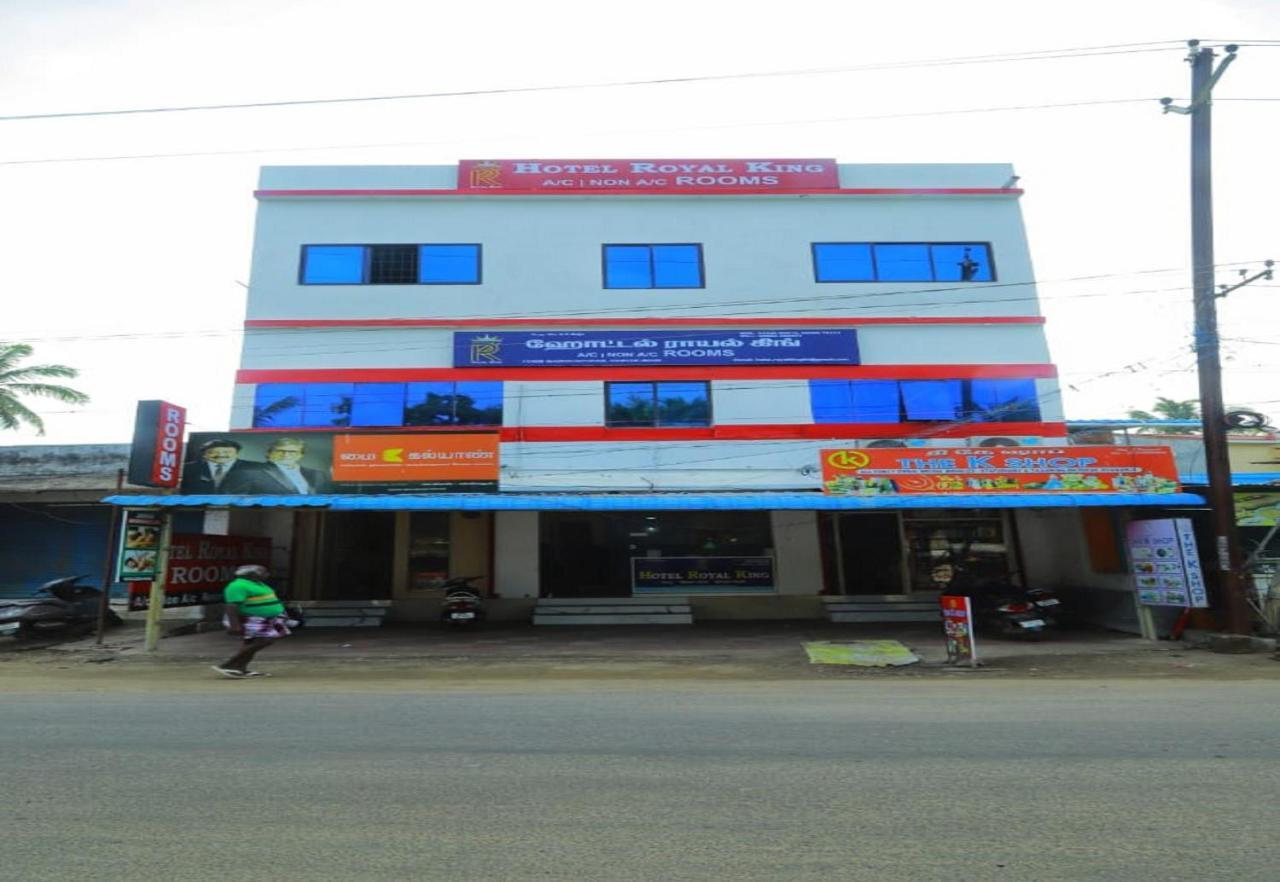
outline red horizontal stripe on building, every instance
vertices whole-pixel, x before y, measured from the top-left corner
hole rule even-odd
[[[785,329],[789,327],[841,327],[871,325],[974,325],[997,324],[1045,324],[1044,316],[906,316],[900,317],[826,318],[805,317],[739,318],[640,317],[628,318],[531,318],[521,317],[434,319],[416,318],[321,319],[253,319],[244,321],[244,327],[250,329],[281,328],[330,328],[391,327],[401,328],[498,327],[615,327],[619,328],[678,327],[761,327]]]
[[[253,191],[256,198],[303,197],[336,198],[341,197],[473,197],[489,198],[539,196],[555,197],[643,196],[666,195],[682,196],[699,195],[722,196],[726,195],[773,196],[814,195],[863,196],[1021,196],[1022,188],[872,188],[761,190],[757,188],[655,188],[640,189],[560,190],[487,190],[427,189],[262,189]]]
[[[838,442],[845,440],[873,439],[966,438],[973,436],[1013,435],[1018,436],[1063,437],[1067,434],[1064,423],[965,423],[816,424],[774,424],[728,425],[693,428],[542,427],[538,426],[504,427],[501,434],[503,442],[590,442],[693,441],[820,440]]]
[[[1057,376],[1056,366],[1049,364],[952,364],[948,365],[722,366],[442,368],[328,368],[306,369],[251,369],[237,371],[237,384],[327,382],[508,381],[641,380],[797,380],[820,379],[897,379],[1052,378]]]
[[[1058,422],[976,423],[914,422],[877,424],[763,424],[668,428],[618,428],[599,426],[525,426],[500,428],[473,426],[439,427],[267,427],[233,430],[239,432],[294,434],[315,432],[364,433],[479,433],[498,431],[503,442],[555,442],[570,443],[676,441],[697,441],[820,440],[836,442],[863,439],[966,438],[976,436],[1019,436],[1066,437],[1066,424]]]

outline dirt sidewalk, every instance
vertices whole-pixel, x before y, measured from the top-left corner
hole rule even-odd
[[[983,666],[975,671],[948,667],[942,637],[933,626],[853,626],[814,622],[783,623],[719,623],[680,627],[536,628],[527,625],[497,626],[472,633],[454,633],[431,627],[305,630],[262,653],[255,666],[276,676],[255,682],[252,688],[313,690],[431,688],[460,685],[550,682],[616,680],[670,681],[708,679],[763,680],[878,678],[1121,678],[1280,679],[1280,664],[1268,654],[1223,655],[1167,641],[1153,643],[1124,635],[1094,631],[1060,632],[1040,642],[986,640],[978,643]],[[143,652],[141,628],[129,627],[110,632],[102,647],[90,639],[43,647],[9,640],[0,645],[0,691],[198,688],[226,688],[209,666],[231,654],[236,641],[219,631],[167,637],[154,655]],[[902,668],[869,668],[810,664],[802,644],[811,641],[885,640],[900,640],[922,660]]]

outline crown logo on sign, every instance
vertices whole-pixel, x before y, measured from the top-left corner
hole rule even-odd
[[[475,163],[470,170],[469,181],[471,187],[480,188],[498,188],[502,186],[501,175],[501,165],[498,161],[487,160]]]
[[[470,344],[470,359],[472,363],[482,362],[491,363],[501,363],[499,352],[502,342],[499,337],[489,334],[472,337]]]

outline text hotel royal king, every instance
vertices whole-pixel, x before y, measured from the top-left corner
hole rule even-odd
[[[459,188],[465,190],[536,190],[552,188],[585,189],[650,189],[673,190],[697,189],[797,190],[838,188],[838,170],[834,159],[766,159],[736,160],[716,159],[712,160],[462,160],[459,165]]]

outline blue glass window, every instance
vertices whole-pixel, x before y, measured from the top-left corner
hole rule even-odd
[[[503,409],[503,383],[492,382],[259,384],[256,390],[253,423],[255,427],[289,428],[346,426],[379,427],[454,425],[501,426]]]
[[[353,383],[320,383],[306,385],[302,417],[303,427],[319,427],[346,426],[350,424],[352,403]]]
[[[478,284],[480,280],[480,246],[475,244],[461,244],[457,245],[421,245],[419,249],[419,261],[418,282],[425,284]]]
[[[903,405],[907,420],[912,421],[952,421],[962,418],[964,407],[964,395],[963,380],[909,380],[900,382]]]
[[[481,246],[477,244],[381,244],[377,245],[303,245],[300,278],[301,284],[479,284],[481,280]]]
[[[640,382],[636,383],[606,383],[606,425],[612,427],[684,427],[709,426],[711,420],[709,384],[705,382],[667,382],[661,383]]]
[[[978,421],[991,422],[1037,422],[1041,419],[1034,379],[975,379],[970,382],[970,398],[972,406],[972,418]]]
[[[814,423],[896,423],[900,421],[899,384],[893,380],[812,380],[810,384],[810,396]]]
[[[667,245],[604,245],[604,287],[611,289],[698,288],[704,287],[701,244],[671,244]]]
[[[301,280],[303,284],[360,284],[365,278],[365,247],[357,245],[306,245],[303,249]]]
[[[809,384],[812,415],[815,423],[898,423],[904,413],[908,421],[955,421],[964,419],[980,422],[1040,422],[1041,416],[1037,401],[1035,379],[1017,379],[931,380],[811,380]]]
[[[812,243],[815,278],[817,282],[917,281],[922,282],[940,281],[989,282],[995,279],[990,247],[984,243]]]
[[[994,280],[988,247],[980,244],[936,244],[931,246],[934,275],[935,281],[962,281],[989,282]]]
[[[302,425],[302,411],[306,386],[302,384],[259,384],[256,388],[253,415],[253,427],[298,427]]]
[[[397,426],[402,424],[404,413],[405,383],[358,383],[354,385],[349,425],[370,427],[381,426]]]
[[[865,243],[815,243],[812,245],[816,280],[822,282],[875,281],[875,276],[870,245]]]
[[[878,244],[873,247],[877,279],[883,281],[928,281],[934,278],[931,263],[929,246],[920,244]]]

